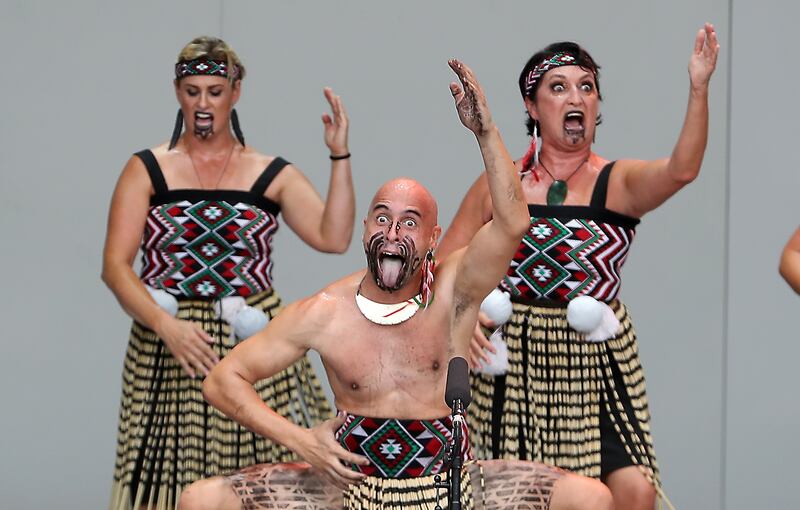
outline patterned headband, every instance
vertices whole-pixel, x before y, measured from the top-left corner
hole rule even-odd
[[[559,52],[544,60],[530,71],[525,82],[525,94],[526,96],[533,90],[541,76],[549,70],[553,68],[570,65],[577,65],[577,58],[573,55],[569,53]]]
[[[212,76],[219,76],[227,78],[229,76],[227,64],[225,62],[203,58],[192,60],[185,60],[178,62],[175,66],[175,71],[176,79],[180,79],[187,76],[201,75]],[[232,78],[236,79],[240,73],[239,67],[233,64]]]

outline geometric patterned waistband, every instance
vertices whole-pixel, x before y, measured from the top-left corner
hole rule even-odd
[[[348,414],[345,422],[336,433],[336,439],[346,450],[367,457],[371,463],[365,466],[350,464],[351,469],[372,476],[383,478],[412,478],[436,474],[444,470],[448,443],[452,441],[452,421],[450,416],[439,419],[429,420],[370,418]],[[462,425],[463,446],[461,454],[463,461],[472,460],[472,453],[465,419]]]

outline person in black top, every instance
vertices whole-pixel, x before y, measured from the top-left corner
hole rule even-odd
[[[616,298],[620,283],[619,273],[641,216],[656,208],[698,176],[707,142],[709,83],[720,47],[713,26],[707,23],[697,32],[689,64],[689,100],[683,127],[670,157],[653,161],[623,160],[612,163],[591,151],[601,101],[597,65],[587,51],[573,42],[555,43],[536,53],[525,65],[519,78],[532,144],[527,154],[516,163],[532,222],[500,286],[511,295],[514,311],[502,331],[506,343],[495,347],[481,329],[496,329],[486,315],[479,316],[471,349],[471,365],[479,369],[497,352],[507,347],[507,370],[503,375],[479,374],[473,378],[472,440],[479,457],[534,459],[602,479],[612,491],[617,509],[652,509],[659,487],[657,467],[649,429],[649,412],[635,334],[624,305]],[[436,254],[440,260],[464,246],[491,217],[485,175],[481,175],[466,195]],[[504,367],[503,359],[491,366]]]
[[[262,154],[246,143],[234,108],[241,93],[246,69],[234,51],[221,39],[202,36],[185,45],[176,62],[174,88],[180,107],[172,140],[132,156],[122,172],[112,198],[103,261],[102,279],[134,321],[124,367],[116,466],[111,508],[173,508],[182,489],[194,480],[257,462],[292,460],[293,453],[236,425],[205,403],[201,393],[201,380],[242,338],[259,330],[281,307],[271,284],[271,243],[280,210],[289,227],[310,246],[322,252],[343,253],[349,246],[354,224],[354,196],[348,148],[348,120],[342,100],[328,88],[323,91],[332,111],[323,115],[324,140],[331,153],[331,176],[327,198],[323,200],[300,170],[283,159]],[[331,415],[330,407],[306,358],[258,385],[259,396],[300,425],[312,426]],[[133,262],[140,247],[143,254],[141,275],[134,273]]]

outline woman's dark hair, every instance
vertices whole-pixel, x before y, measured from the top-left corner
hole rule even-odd
[[[567,53],[575,57],[577,65],[586,71],[593,73],[595,80],[595,84],[599,99],[603,100],[600,92],[599,73],[600,65],[599,67],[588,52],[577,43],[568,41],[564,41],[551,44],[533,55],[527,62],[522,71],[519,77],[519,85],[522,96],[534,101],[541,79],[537,81],[533,87],[526,92],[526,86],[527,78],[531,70],[544,61],[551,58],[558,53]],[[534,129],[539,123],[526,114],[526,125],[529,136],[533,136]],[[597,124],[601,124],[601,118],[598,114]]]

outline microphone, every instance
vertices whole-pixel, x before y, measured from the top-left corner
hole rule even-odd
[[[463,357],[454,357],[449,362],[446,383],[445,398],[445,402],[452,410],[456,405],[456,401],[460,402],[460,407],[465,410],[471,402],[471,395],[469,381],[469,370],[467,362]]]
[[[467,362],[463,357],[454,357],[449,361],[446,381],[445,402],[452,411],[452,418],[453,428],[448,457],[450,462],[448,480],[449,510],[462,510],[461,493],[461,472],[463,465],[462,451],[464,438],[462,428],[465,424],[465,417],[464,412],[471,401],[471,397],[469,381],[469,370]]]

